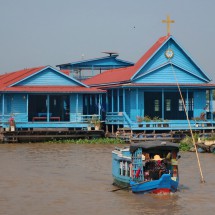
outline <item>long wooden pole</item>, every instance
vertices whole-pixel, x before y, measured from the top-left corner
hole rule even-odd
[[[197,151],[197,147],[196,146],[194,137],[190,122],[188,115],[188,114],[185,103],[183,97],[179,84],[177,78],[175,74],[174,68],[171,62],[170,62],[176,82],[180,95],[183,105],[185,112],[189,127],[192,139],[193,144],[194,146],[197,159],[199,169],[201,178],[201,183],[205,183],[205,181],[203,175],[201,166],[199,156]]]

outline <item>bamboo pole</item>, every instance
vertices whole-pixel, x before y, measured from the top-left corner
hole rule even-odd
[[[193,146],[194,146],[197,159],[199,169],[201,178],[201,183],[205,183],[205,181],[203,175],[200,161],[199,156],[197,151],[197,147],[196,146],[194,137],[190,122],[188,115],[188,114],[184,100],[179,84],[175,73],[174,68],[171,62],[170,60],[170,62],[171,66],[175,80],[179,91],[180,95],[182,101],[186,116],[188,123],[189,129],[190,131],[193,144]]]

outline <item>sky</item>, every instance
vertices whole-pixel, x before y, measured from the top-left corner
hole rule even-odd
[[[171,33],[182,48],[188,52],[196,64],[215,82],[214,60],[215,16],[214,10],[215,6],[215,0],[209,0],[130,0],[0,0],[1,5],[0,10],[0,74],[16,71],[21,69],[48,65],[55,66],[60,64],[78,61],[85,59],[91,59],[105,56],[104,51],[111,51],[118,52],[120,59],[135,63],[160,37],[166,35],[166,25],[161,22],[169,15],[171,19],[175,20],[175,23],[171,25]]]

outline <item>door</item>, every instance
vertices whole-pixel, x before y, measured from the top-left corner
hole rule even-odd
[[[145,117],[146,115],[150,117],[150,118],[157,117],[161,118],[162,116],[162,96],[161,92],[145,92],[144,95],[144,113]]]

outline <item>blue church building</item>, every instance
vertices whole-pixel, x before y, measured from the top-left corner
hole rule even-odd
[[[150,130],[184,130],[189,129],[187,118],[191,121],[191,126],[197,130],[213,129],[214,122],[213,115],[213,91],[215,85],[211,83],[211,79],[207,75],[195,62],[182,46],[176,41],[174,37],[169,35],[159,38],[149,50],[132,66],[124,68],[109,70],[83,82],[92,87],[96,87],[107,91],[106,96],[106,125],[113,131],[120,127],[127,127],[133,130],[145,131]]]
[[[49,66],[26,69],[10,73],[4,74],[0,76],[0,126],[5,129],[9,126],[11,118],[15,121],[16,129],[55,128],[86,129],[92,123],[91,119],[96,117],[106,125],[106,130],[114,132],[119,128],[128,128],[134,131],[142,131],[185,130],[189,129],[187,118],[189,118],[192,128],[196,130],[213,130],[215,122],[213,116],[213,91],[215,87],[210,78],[196,63],[185,49],[178,43],[174,37],[169,35],[159,38],[145,54],[134,64],[130,62],[117,59],[118,54],[110,52],[108,57],[58,65],[59,69]],[[90,71],[91,77],[84,76],[84,69]]]

